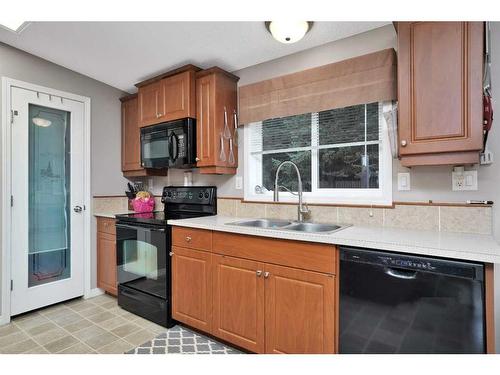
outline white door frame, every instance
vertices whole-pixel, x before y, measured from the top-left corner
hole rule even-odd
[[[57,90],[5,77],[2,77],[2,117],[1,121],[2,127],[2,141],[1,166],[2,170],[1,193],[2,224],[1,233],[1,241],[2,247],[0,257],[1,269],[1,282],[0,325],[9,323],[11,311],[10,305],[11,301],[11,293],[10,289],[11,281],[11,205],[10,198],[12,194],[11,189],[11,103],[10,92],[12,87],[17,87],[50,95],[55,98],[66,98],[83,103],[84,107],[84,207],[84,243],[83,247],[84,255],[84,299],[96,295],[97,290],[92,290],[91,283],[91,177],[90,169],[91,163],[90,157],[91,153],[91,98]]]

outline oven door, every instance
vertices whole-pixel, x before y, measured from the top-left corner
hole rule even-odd
[[[167,282],[169,276],[167,271],[170,258],[167,254],[168,240],[168,235],[165,228],[145,225],[135,225],[116,223],[117,241],[117,275],[119,284],[151,295],[166,299],[168,287]]]
[[[141,165],[145,168],[153,168],[157,169],[164,168],[168,168],[169,162],[169,139],[167,127],[164,125],[158,125],[141,129]]]

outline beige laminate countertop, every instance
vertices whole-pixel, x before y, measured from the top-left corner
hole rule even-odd
[[[218,215],[198,218],[174,220],[168,220],[169,225],[203,229],[292,240],[305,241],[366,248],[430,256],[491,263],[500,263],[500,244],[490,235],[486,235],[399,229],[395,228],[352,226],[334,233],[307,233],[275,229],[267,229],[227,225],[247,218],[230,217]]]

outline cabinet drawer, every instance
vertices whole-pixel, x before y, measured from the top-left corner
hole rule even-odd
[[[285,240],[263,237],[236,234],[221,232],[213,232],[213,252],[221,254],[263,262],[324,273],[335,274],[335,269],[337,253],[336,247],[332,245],[305,242],[290,240]]]
[[[174,227],[172,231],[172,245],[182,247],[195,249],[208,251],[212,251],[212,232],[208,230],[204,230],[200,229],[179,227]]]
[[[106,233],[112,235],[116,235],[115,219],[110,218],[98,217],[97,220],[97,231],[99,232]]]

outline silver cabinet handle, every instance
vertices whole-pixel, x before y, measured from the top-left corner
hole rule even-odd
[[[261,270],[257,270],[256,273],[257,277],[260,277],[262,275],[262,271]]]
[[[191,242],[192,238],[190,236],[186,236],[186,238],[185,238],[187,242]]]
[[[268,278],[270,275],[270,273],[269,272],[265,272],[264,274],[264,278]]]
[[[402,147],[406,147],[407,145],[407,141],[406,140],[402,140],[401,143],[401,145]]]
[[[76,205],[78,206],[76,206],[73,208],[74,212],[79,213],[81,213],[83,209],[81,208],[83,207]]]

